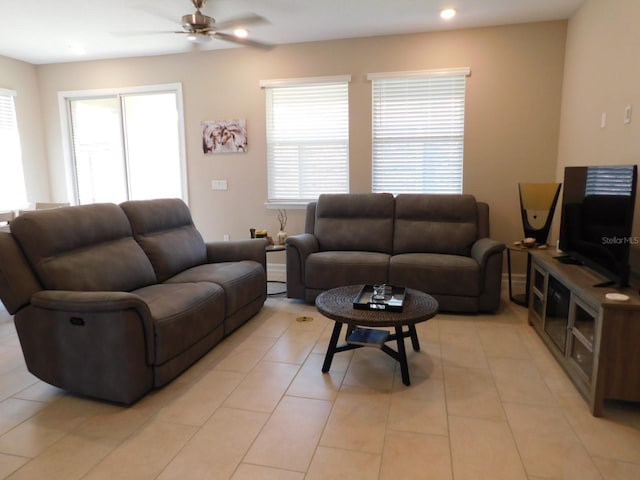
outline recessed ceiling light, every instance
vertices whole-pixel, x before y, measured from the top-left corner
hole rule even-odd
[[[82,45],[78,44],[68,44],[67,47],[70,52],[76,55],[84,55],[86,52],[86,50]]]
[[[457,13],[455,9],[451,8],[443,9],[440,13],[441,18],[445,19],[446,20],[453,18],[456,14]]]
[[[241,38],[247,38],[248,36],[248,32],[246,29],[242,28],[236,28],[233,33],[234,33],[235,36]]]

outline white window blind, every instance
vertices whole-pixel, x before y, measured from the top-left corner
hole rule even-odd
[[[465,84],[469,69],[447,70],[385,74],[371,74],[367,77],[372,81],[373,103],[373,133],[372,192],[409,193],[462,193],[465,96]]]
[[[16,93],[11,90],[0,89],[0,144],[2,151],[0,158],[0,176],[2,183],[0,190],[0,210],[15,210],[26,207],[27,202],[19,132],[17,122],[15,104]]]
[[[348,78],[341,76],[339,80],[307,82],[265,81],[260,83],[266,90],[266,116],[268,179],[268,203],[303,203],[316,199],[320,193],[346,193],[349,189],[349,135]]]
[[[634,170],[633,166],[616,166],[612,167],[606,166],[593,166],[588,168],[585,195],[621,195],[630,196],[633,188],[634,174]]]

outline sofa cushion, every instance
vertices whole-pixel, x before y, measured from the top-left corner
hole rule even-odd
[[[391,257],[389,271],[389,283],[419,290],[431,294],[440,294],[466,296],[476,296],[480,295],[481,275],[480,265],[474,259],[465,256],[455,255],[424,253],[412,253],[395,255]]]
[[[166,283],[205,282],[214,282],[223,288],[225,296],[225,317],[228,317],[254,300],[266,295],[266,276],[264,268],[256,261],[239,261],[237,262],[226,262],[206,264],[190,268],[168,279]]]
[[[305,284],[307,288],[324,290],[340,286],[355,284],[363,284],[386,283],[388,276],[389,260],[390,256],[384,253],[357,251],[330,251],[314,253],[307,257],[305,269]]]
[[[394,254],[426,252],[469,256],[473,244],[478,238],[478,212],[475,199],[472,195],[412,194],[399,194],[395,200],[395,220],[393,246]]]
[[[159,282],[163,282],[172,276],[186,269],[206,262],[206,248],[203,238],[194,226],[189,208],[181,199],[156,199],[154,200],[130,201],[125,202],[120,205],[130,222],[134,237],[138,242],[151,261]]]
[[[17,217],[11,224],[11,232],[17,240],[27,260],[45,289],[87,291],[129,291],[157,282],[151,263],[143,251],[133,238],[129,221],[120,208],[114,204],[93,204],[87,205],[26,212]]]
[[[324,194],[319,197],[316,207],[316,215],[314,233],[319,242],[320,250],[325,251],[338,250],[365,251],[387,253],[392,252],[394,199],[393,195],[385,193],[377,194]]]
[[[202,282],[200,283],[185,283],[161,284],[153,285],[131,292],[142,298],[149,308],[155,327],[155,354],[154,365],[161,365],[187,350],[208,334],[223,324],[225,305],[225,295],[221,287],[213,283]]]

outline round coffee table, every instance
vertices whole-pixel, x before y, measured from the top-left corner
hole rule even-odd
[[[354,300],[364,285],[353,285],[331,289],[320,294],[315,301],[316,307],[321,314],[335,321],[333,330],[322,369],[324,373],[329,371],[335,353],[360,348],[366,345],[349,343],[341,345],[337,344],[343,324],[347,325],[347,337],[357,327],[393,327],[396,331],[387,337],[386,341],[397,341],[397,352],[384,343],[380,345],[380,349],[400,363],[403,384],[409,386],[410,382],[404,339],[410,337],[414,351],[420,350],[415,324],[425,321],[435,316],[438,311],[438,303],[431,295],[412,289],[407,289],[405,300],[402,312],[379,310],[357,309],[353,306]]]

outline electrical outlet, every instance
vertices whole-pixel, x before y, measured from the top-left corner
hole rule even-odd
[[[224,234],[223,237],[223,241],[229,241],[230,239],[229,234]]]

